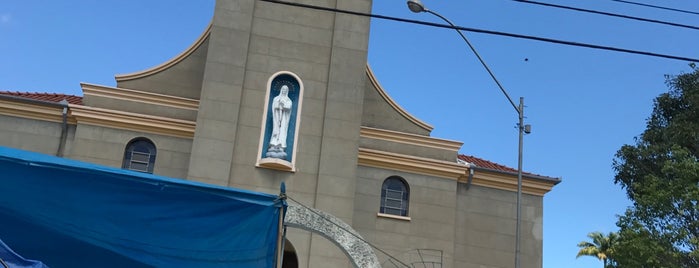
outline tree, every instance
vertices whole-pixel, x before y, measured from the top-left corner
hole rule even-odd
[[[591,240],[591,242],[585,241],[578,243],[579,251],[576,258],[583,256],[590,256],[595,257],[602,261],[603,261],[603,268],[611,267],[611,263],[613,263],[613,248],[617,241],[617,233],[611,232],[606,236],[600,232],[592,232],[587,235]]]
[[[633,205],[618,220],[620,242],[615,248],[615,259],[621,267],[699,267],[699,68],[691,65],[693,72],[665,78],[670,90],[655,99],[652,114],[647,120],[646,130],[635,139],[636,145],[623,145],[616,155],[613,164],[616,174],[614,179],[626,192]]]
[[[630,215],[626,215],[620,218],[620,226],[623,226],[619,234],[619,238],[614,248],[615,267],[652,268],[689,267],[683,264],[681,253],[676,250],[666,235],[654,233],[643,226],[640,222]],[[626,214],[631,213],[630,209]]]

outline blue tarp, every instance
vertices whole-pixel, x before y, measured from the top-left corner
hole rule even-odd
[[[0,147],[0,238],[18,254],[28,259],[38,260],[53,268],[76,267],[274,267],[274,262],[281,209],[285,204],[274,195],[221,187],[108,167],[9,148]]]
[[[38,261],[28,260],[16,253],[11,249],[0,239],[0,262],[3,266],[2,267],[6,266],[10,268],[48,268],[44,264]]]

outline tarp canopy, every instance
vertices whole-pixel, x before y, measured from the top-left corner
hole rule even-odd
[[[4,147],[0,147],[0,239],[18,254],[28,259],[38,260],[53,268],[70,267],[274,267],[280,215],[285,204],[275,195],[221,187],[92,164]]]
[[[44,264],[38,261],[28,260],[16,253],[11,249],[0,239],[0,264],[2,264],[2,267],[17,268],[48,268]]]

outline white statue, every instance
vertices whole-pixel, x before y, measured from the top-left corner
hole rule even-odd
[[[272,102],[272,118],[273,124],[272,133],[269,142],[267,156],[277,158],[285,158],[286,156],[285,150],[287,146],[286,142],[288,133],[289,123],[291,115],[291,110],[293,106],[293,102],[288,96],[289,89],[287,85],[282,85],[279,95],[274,98]]]

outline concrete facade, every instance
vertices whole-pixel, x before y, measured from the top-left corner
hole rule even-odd
[[[285,182],[292,201],[329,213],[350,225],[368,241],[398,259],[393,261],[387,255],[376,252],[384,267],[394,267],[397,260],[408,263],[416,260],[418,248],[440,253],[441,267],[514,267],[516,176],[506,170],[480,169],[457,160],[461,142],[430,137],[431,127],[400,108],[382,89],[366,63],[370,20],[364,17],[253,0],[217,0],[211,25],[191,47],[171,60],[148,70],[116,76],[117,87],[82,84],[84,95],[81,104],[69,103],[65,124],[62,118],[62,105],[0,95],[0,145],[51,154],[60,153],[65,157],[117,167],[122,167],[125,147],[134,138],[146,138],[158,147],[154,173],[219,185],[278,194],[280,182]],[[293,172],[267,168],[257,165],[268,79],[279,71],[290,71],[302,80],[304,88],[297,143],[294,152],[297,160]],[[543,196],[560,180],[543,176],[527,175],[524,181],[521,264],[525,268],[542,267]],[[296,252],[299,267],[351,267],[348,257],[325,237],[302,230],[290,229],[287,237]],[[379,213],[384,179],[397,175],[407,182],[410,192],[408,216],[396,216]],[[310,0],[304,4],[370,13],[372,3],[368,0],[342,1]]]

